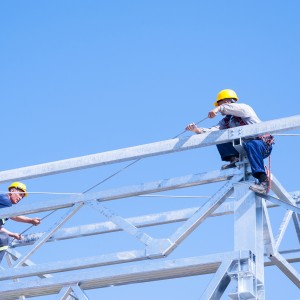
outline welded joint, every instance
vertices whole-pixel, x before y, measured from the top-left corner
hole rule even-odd
[[[164,257],[168,255],[168,254],[171,250],[169,249],[173,249],[175,245],[175,243],[173,243],[168,239],[162,238],[164,239],[153,239],[149,245],[145,248],[145,255],[149,258],[153,258]]]
[[[228,272],[229,275],[235,276],[238,274],[255,274],[256,266],[256,256],[250,250],[249,252],[249,256],[246,258],[236,259],[231,268]]]
[[[231,266],[230,270],[226,273],[230,276],[232,281],[236,283],[236,290],[228,295],[231,299],[263,299],[257,294],[264,295],[264,286],[262,282],[256,277],[256,256],[250,250],[248,258],[237,259]]]

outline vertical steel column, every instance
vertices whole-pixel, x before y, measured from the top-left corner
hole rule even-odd
[[[263,231],[263,220],[262,199],[256,196],[255,193],[249,190],[249,185],[247,182],[235,184],[235,186],[234,220],[234,251],[250,251],[249,259],[245,261],[245,260],[239,262],[236,268],[237,272],[234,277],[237,284],[237,291],[229,296],[233,299],[255,299],[264,300],[264,254]]]

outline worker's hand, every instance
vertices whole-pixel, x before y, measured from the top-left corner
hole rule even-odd
[[[214,118],[220,110],[220,107],[217,107],[215,108],[208,113],[208,117],[210,118]]]
[[[31,218],[30,222],[31,224],[36,226],[40,224],[41,222],[41,218]]]
[[[203,133],[203,129],[199,128],[193,123],[192,123],[188,125],[187,125],[185,129],[185,130],[194,132],[198,134],[199,134]]]
[[[11,233],[11,237],[13,237],[15,239],[19,240],[23,239],[23,236],[22,235],[17,233],[13,233],[12,235]]]

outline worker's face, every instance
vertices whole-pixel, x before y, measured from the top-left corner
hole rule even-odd
[[[217,102],[218,106],[223,105],[221,104],[231,103],[231,100],[227,99],[222,99],[224,100],[221,100]]]
[[[16,188],[11,188],[9,191],[8,195],[12,204],[17,204],[20,200],[24,198],[25,194],[24,192]]]

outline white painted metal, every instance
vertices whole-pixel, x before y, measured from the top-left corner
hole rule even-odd
[[[88,193],[81,196],[82,197],[73,196],[52,201],[47,201],[47,203],[36,203],[28,205],[21,203],[18,206],[0,209],[0,218],[8,218],[15,215],[32,214],[37,212],[41,212],[66,208],[71,207],[76,203],[93,201],[97,201],[101,202],[137,196],[139,195],[171,190],[216,182],[219,182],[227,180],[234,176],[243,173],[238,169],[230,169],[221,171],[219,170],[210,172],[184,176],[175,178],[165,179],[147,183],[110,190],[93,193]]]
[[[249,190],[249,185],[244,183],[235,184],[235,202],[234,225],[234,250],[250,250],[255,256],[255,258],[253,271],[249,272],[243,276],[243,275],[238,274],[237,291],[236,295],[237,299],[252,299],[253,295],[257,300],[259,296],[257,292],[257,288],[263,289],[264,281],[264,257],[263,234],[262,203],[260,198],[255,196],[255,194]]]
[[[278,250],[279,247],[286,231],[289,223],[291,219],[294,212],[290,210],[288,210],[285,214],[282,222],[279,229],[279,232],[276,238],[275,248]]]
[[[198,207],[184,209],[171,211],[124,219],[133,225],[139,228],[161,225],[185,221],[191,217],[195,212],[199,210],[199,207]],[[50,242],[68,239],[76,238],[98,234],[106,234],[123,230],[121,228],[112,222],[104,222],[102,223],[96,223],[67,228],[62,228],[46,242]],[[234,202],[230,201],[221,204],[215,211],[211,213],[208,217],[213,217],[226,215],[234,213],[233,206],[234,208]],[[29,245],[35,242],[38,238],[45,233],[35,233],[33,234],[24,235],[24,239],[20,240],[14,240],[11,247],[17,247]],[[267,201],[267,208],[275,208],[279,206]],[[296,203],[300,203],[298,199]],[[296,218],[297,224],[299,223]],[[293,215],[297,215],[294,212]],[[289,194],[292,195],[294,192]]]
[[[164,141],[127,148],[90,155],[48,163],[5,171],[0,171],[0,182],[8,182],[13,180],[26,179],[67,172],[76,170],[132,160],[139,159],[152,156],[165,154],[213,145],[227,142],[244,137],[248,137],[257,136],[266,133],[276,133],[300,128],[300,115],[287,118],[278,119],[260,123],[223,130],[215,131],[199,135],[195,135],[189,138],[177,139],[179,138]]]
[[[230,275],[229,277],[228,271],[230,271],[231,267],[234,262],[235,261],[233,261],[229,259],[222,262],[222,263],[215,274],[214,278],[213,278],[203,294],[202,293],[201,300],[209,300],[220,299],[227,287],[231,280]]]
[[[299,213],[298,215],[295,213],[293,213],[293,220],[297,236],[299,243],[300,245],[300,217]]]
[[[55,294],[62,300],[76,297],[81,300],[88,299],[83,290],[103,287],[205,274],[216,273],[201,299],[220,299],[231,280],[236,284],[237,290],[229,295],[233,299],[264,299],[264,266],[275,265],[298,287],[300,287],[299,273],[290,263],[300,262],[299,249],[289,249],[280,253],[276,250],[285,233],[288,221],[292,215],[297,237],[300,242],[299,216],[300,209],[296,200],[300,198],[300,193],[296,192],[292,195],[287,192],[273,175],[272,182],[272,191],[279,197],[256,195],[249,189],[249,168],[246,159],[238,168],[220,171],[216,171],[167,179],[95,193],[88,193],[67,198],[28,205],[21,204],[15,207],[1,209],[0,218],[69,208],[69,211],[44,233],[37,233],[32,236],[28,235],[24,242],[14,241],[14,246],[28,246],[26,255],[21,255],[11,248],[8,252],[15,261],[14,268],[0,271],[0,293],[3,299],[10,300],[18,297]],[[184,139],[175,139],[49,163],[0,172],[0,182],[44,176],[142,158],[209,146],[264,133],[273,133],[300,128],[300,115],[282,119],[194,136]],[[133,218],[123,218],[101,204],[102,202],[217,182],[225,182],[222,187],[199,208],[168,212]],[[71,238],[80,238],[84,236],[115,232],[120,231],[129,233],[140,241],[142,249],[138,249],[56,262],[34,264],[28,258],[48,241],[59,241]],[[234,212],[235,231],[234,250],[231,252],[199,257],[168,260],[162,260],[184,241],[195,229],[209,217],[227,214]],[[60,228],[83,206],[91,206],[107,218],[109,222],[79,226],[75,228]],[[141,227],[167,224],[172,222],[184,222],[175,232],[164,238],[154,238],[144,232]],[[280,206],[288,210],[279,230],[277,242],[275,241],[267,208]],[[234,191],[235,197],[234,202],[225,202]],[[265,262],[264,251],[270,260]],[[143,264],[131,264],[143,260]],[[119,264],[118,268],[111,268],[114,264]],[[17,284],[8,280],[20,280]],[[157,260],[149,262],[149,258]],[[238,147],[242,150],[240,141]]]

